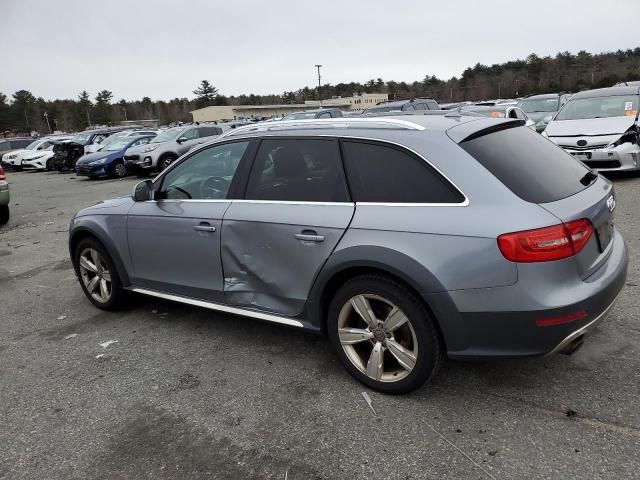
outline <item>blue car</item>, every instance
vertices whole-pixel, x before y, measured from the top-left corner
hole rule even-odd
[[[154,137],[149,134],[144,136],[124,137],[107,145],[101,150],[97,152],[84,155],[77,162],[75,168],[77,175],[95,178],[100,177],[109,177],[113,178],[126,176],[128,172],[123,158],[125,153],[128,148],[148,143]]]

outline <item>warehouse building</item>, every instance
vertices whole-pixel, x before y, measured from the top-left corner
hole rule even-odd
[[[384,93],[366,93],[349,97],[339,97],[318,101],[306,101],[302,104],[258,105],[245,105],[211,106],[191,111],[194,122],[206,122],[226,120],[239,120],[279,118],[290,113],[319,108],[320,104],[324,107],[338,108],[344,111],[361,111],[373,106],[379,102],[388,100],[388,95]]]

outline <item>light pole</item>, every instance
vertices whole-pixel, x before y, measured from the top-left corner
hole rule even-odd
[[[43,114],[46,120],[48,128],[50,134],[52,133],[49,121],[48,114],[46,111]]]
[[[318,92],[319,102],[319,106],[322,107],[321,94],[320,90],[321,86],[321,77],[320,68],[323,66],[319,64],[316,64],[315,67],[317,68],[318,82]]]

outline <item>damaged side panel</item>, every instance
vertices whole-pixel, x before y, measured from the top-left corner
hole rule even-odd
[[[73,142],[66,142],[54,145],[53,149],[54,155],[52,158],[53,166],[57,171],[73,171],[77,161],[80,157],[84,155],[84,146]]]
[[[267,310],[287,316],[294,316],[302,311],[315,277],[339,242],[350,222],[354,211],[354,205],[350,203],[330,205],[234,202],[225,215],[222,227],[221,244],[225,299],[228,304]]]

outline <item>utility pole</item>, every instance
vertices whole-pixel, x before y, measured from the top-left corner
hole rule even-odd
[[[91,126],[91,122],[89,110],[86,111],[88,124],[89,128]]]
[[[48,114],[46,111],[43,114],[46,120],[48,128],[50,134],[52,133],[49,121]]]
[[[321,90],[320,92],[321,86],[321,77],[320,68],[323,66],[319,64],[316,64],[315,67],[317,68],[318,82],[318,93],[319,103],[320,107],[322,107],[321,94]]]
[[[125,106],[121,107],[123,108],[124,113],[125,123],[127,120],[127,113],[126,108]]]

